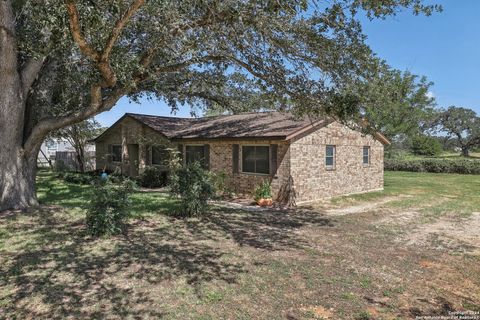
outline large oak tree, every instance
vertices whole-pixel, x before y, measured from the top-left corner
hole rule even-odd
[[[480,147],[480,118],[475,111],[467,108],[451,106],[449,108],[440,112],[437,117],[435,123],[439,132],[446,134],[446,137],[452,139],[457,147],[461,149],[461,156],[468,157],[471,149]]]
[[[173,109],[180,103],[195,105],[222,104],[234,107],[241,105],[244,98],[253,95],[270,107],[282,108],[286,105],[298,112],[318,114],[334,110],[343,86],[365,78],[376,64],[376,60],[367,46],[356,16],[360,11],[371,18],[385,17],[402,8],[412,8],[414,12],[430,14],[436,7],[422,5],[421,0],[342,0],[324,1],[288,0],[188,0],[184,1],[154,0],[40,0],[0,0],[0,210],[11,208],[24,208],[37,203],[35,191],[36,158],[42,141],[50,132],[82,121],[112,108],[123,95],[135,99],[144,94],[166,100]]]

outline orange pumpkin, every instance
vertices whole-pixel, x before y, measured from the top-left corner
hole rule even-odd
[[[273,204],[273,200],[270,198],[266,199],[262,198],[257,201],[257,204],[262,207],[271,206]]]

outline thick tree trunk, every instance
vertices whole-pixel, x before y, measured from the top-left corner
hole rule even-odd
[[[77,160],[79,168],[78,168],[81,173],[84,173],[85,171],[85,155],[82,147],[80,146],[79,146],[76,151],[77,156]]]
[[[1,143],[0,148],[0,210],[25,208],[37,203],[35,191],[36,155],[34,151],[38,152],[38,148],[26,154],[23,148],[23,139],[26,87],[24,83],[31,83],[26,76],[23,83],[17,67],[17,49],[14,18],[11,1],[3,0],[0,3],[0,139]]]
[[[38,204],[36,196],[35,184],[36,168],[36,156],[24,157],[22,149],[15,146],[13,152],[7,152],[2,148],[0,151],[0,211],[8,209],[23,209]]]
[[[462,156],[467,157],[469,156],[469,148],[467,147],[462,147]]]

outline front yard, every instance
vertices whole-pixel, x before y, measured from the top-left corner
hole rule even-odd
[[[45,171],[38,177],[41,208],[26,213],[8,212],[0,214],[0,318],[155,318],[176,319],[407,319],[422,315],[441,315],[453,310],[480,311],[480,176],[387,172],[385,178],[385,191],[335,199],[287,211],[250,212],[216,207],[208,217],[180,220],[165,214],[173,204],[163,193],[138,193],[134,195],[133,214],[128,234],[107,239],[94,239],[85,234],[83,208],[87,200],[88,186],[64,184]]]

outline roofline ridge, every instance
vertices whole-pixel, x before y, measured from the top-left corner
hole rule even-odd
[[[136,116],[143,116],[160,118],[177,119],[182,119],[191,120],[200,119],[198,118],[192,118],[194,117],[189,118],[185,117],[167,116],[157,115],[149,114],[135,113],[127,112],[123,115]]]

